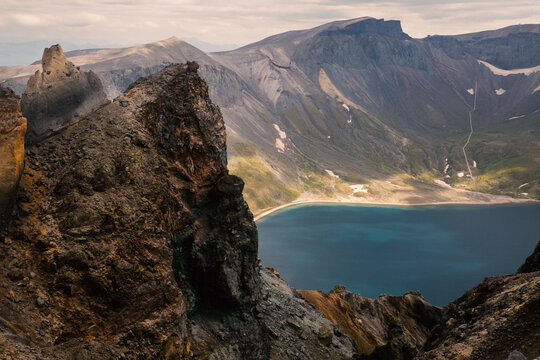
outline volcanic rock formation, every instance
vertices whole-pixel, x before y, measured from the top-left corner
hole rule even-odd
[[[71,62],[67,60],[60,45],[55,45],[45,49],[42,60],[42,71],[37,71],[29,80],[21,104],[23,114],[28,118],[28,128],[27,143],[35,143],[68,125],[78,121],[91,112],[108,102],[99,77],[93,72],[82,72]]]
[[[354,340],[359,354],[362,359],[413,359],[428,337],[432,328],[439,323],[441,316],[441,309],[426,302],[420,293],[412,292],[399,296],[382,295],[376,299],[366,298],[348,291],[342,286],[336,286],[330,293],[324,293],[317,291],[311,291],[299,290],[300,295],[322,312],[335,324],[340,326],[343,332]]]
[[[0,229],[9,218],[16,192],[24,167],[24,138],[27,127],[27,121],[22,115],[20,109],[20,98],[9,88],[0,87]]]
[[[242,196],[243,180],[229,174],[226,165],[225,129],[219,109],[209,101],[207,85],[197,75],[197,63],[173,65],[156,74],[138,81],[121,97],[79,122],[31,147],[27,153],[27,167],[21,180],[16,217],[0,236],[0,293],[7,296],[0,296],[0,358],[29,359],[125,359],[157,358],[176,359],[196,357],[237,359],[246,358],[350,358],[355,351],[347,336],[335,337],[332,330],[325,338],[326,345],[320,345],[320,328],[333,329],[329,320],[303,300],[278,276],[260,267],[257,257],[257,235],[253,218]]]

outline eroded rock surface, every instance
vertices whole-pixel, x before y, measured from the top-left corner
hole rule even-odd
[[[348,291],[341,285],[328,293],[300,290],[300,295],[311,303],[336,325],[340,326],[342,331],[354,340],[361,359],[413,359],[428,337],[431,330],[439,322],[441,315],[441,309],[426,302],[420,293],[412,292],[399,296],[382,295],[377,299],[366,298]]]
[[[42,71],[37,71],[29,80],[21,103],[23,114],[28,120],[28,126],[27,143],[35,143],[49,136],[64,127],[80,120],[90,113],[108,102],[99,77],[91,71],[87,72],[82,72],[71,62],[67,60],[60,45],[55,45],[45,49],[42,60]]]
[[[11,209],[15,198],[16,192],[24,167],[24,138],[27,127],[27,121],[22,115],[20,109],[20,98],[9,88],[0,87],[0,230],[11,215]]]

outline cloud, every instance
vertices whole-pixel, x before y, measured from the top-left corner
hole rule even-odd
[[[227,43],[246,44],[280,32],[313,27],[329,21],[366,16],[389,19],[400,19],[405,32],[414,37],[423,37],[429,34],[456,34],[497,28],[519,23],[540,23],[540,0],[472,0],[468,1],[430,0],[278,0],[257,1],[237,0],[222,1],[214,0],[93,0],[0,0],[0,24],[3,28],[0,41],[33,40],[38,37],[56,41],[89,42],[107,45],[112,43],[126,45],[155,41],[175,35],[181,38],[197,38],[210,43],[219,44]]]

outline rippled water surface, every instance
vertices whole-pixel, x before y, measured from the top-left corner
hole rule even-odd
[[[264,265],[274,267],[293,286],[300,289],[314,289],[328,291],[336,284],[344,284],[351,291],[370,297],[375,297],[382,293],[398,295],[410,290],[420,290],[426,299],[436,305],[444,305],[489,276],[513,273],[532,251],[540,236],[540,203],[527,205],[457,206],[450,205],[407,207],[388,207],[336,205],[306,205],[286,209],[262,219],[257,223],[259,231],[259,255]]]

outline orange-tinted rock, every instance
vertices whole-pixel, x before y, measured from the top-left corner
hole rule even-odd
[[[11,89],[0,87],[0,226],[8,220],[16,193],[17,188],[24,168],[24,138],[27,127],[26,119],[21,115],[19,98]]]
[[[333,323],[340,326],[344,333],[356,342],[359,355],[369,359],[412,359],[426,341],[432,328],[439,323],[441,315],[441,309],[427,303],[419,293],[413,292],[398,296],[383,295],[375,299],[367,298],[347,291],[343,288],[338,288],[328,293],[317,291],[311,291],[299,290],[300,295],[315,306]]]

